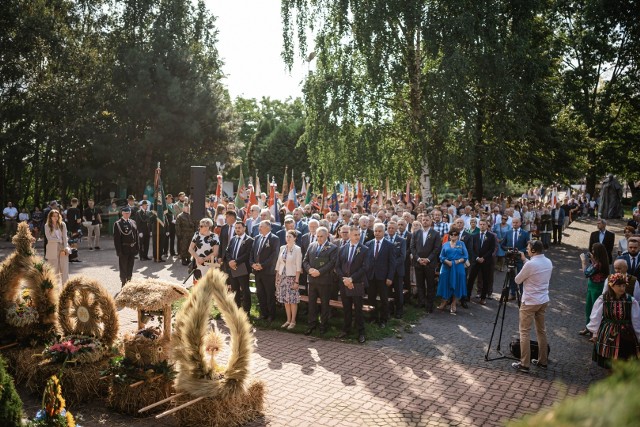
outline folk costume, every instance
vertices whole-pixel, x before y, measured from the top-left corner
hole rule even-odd
[[[130,219],[120,218],[114,225],[113,234],[114,232],[114,244],[119,261],[119,267],[120,279],[123,287],[127,281],[131,281],[135,256],[138,252],[138,230],[135,221]],[[130,211],[130,208],[126,207],[122,211]]]

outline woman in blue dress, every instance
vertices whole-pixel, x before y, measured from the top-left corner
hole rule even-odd
[[[459,239],[460,230],[454,227],[449,230],[449,241],[443,244],[440,256],[441,266],[437,293],[443,300],[438,309],[443,310],[446,306],[447,302],[451,297],[451,313],[456,313],[456,300],[466,296],[466,284],[465,263],[468,259],[468,254],[465,245]]]
[[[496,254],[497,260],[497,266],[499,271],[504,271],[504,260],[505,252],[502,247],[502,243],[506,240],[506,237],[512,229],[508,222],[508,217],[506,213],[502,215],[500,223],[494,224],[493,231],[496,235],[496,244],[497,250]]]

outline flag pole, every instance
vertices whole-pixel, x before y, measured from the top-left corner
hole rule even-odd
[[[160,261],[160,250],[161,252],[160,243],[161,245],[160,238],[160,229],[159,224],[158,217],[156,217],[156,231],[155,235],[156,243],[156,261]],[[160,191],[159,186],[159,182],[161,170],[160,167],[160,163],[159,161],[156,172],[155,187],[155,191],[156,199],[155,198],[156,205],[156,215],[158,215],[157,211],[158,207],[158,202],[157,198],[160,197],[159,192]]]

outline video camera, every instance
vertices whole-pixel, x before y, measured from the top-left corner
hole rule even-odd
[[[505,249],[505,258],[507,263],[507,267],[515,267],[516,265],[521,259],[520,251],[517,248],[513,247],[509,247]]]

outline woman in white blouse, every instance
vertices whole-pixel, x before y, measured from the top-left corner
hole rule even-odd
[[[286,234],[286,245],[280,248],[278,259],[275,267],[276,275],[276,298],[278,302],[284,304],[287,316],[287,320],[282,326],[282,328],[294,329],[296,325],[297,305],[300,301],[299,288],[299,279],[302,268],[302,255],[300,247],[295,245],[296,237],[296,230],[288,230]]]
[[[68,270],[69,266],[69,255],[71,252],[68,242],[67,230],[66,225],[62,220],[61,214],[58,210],[52,209],[48,214],[45,227],[45,234],[47,239],[46,256],[47,262],[53,266],[57,275],[59,276],[61,284],[67,283],[69,276]]]

